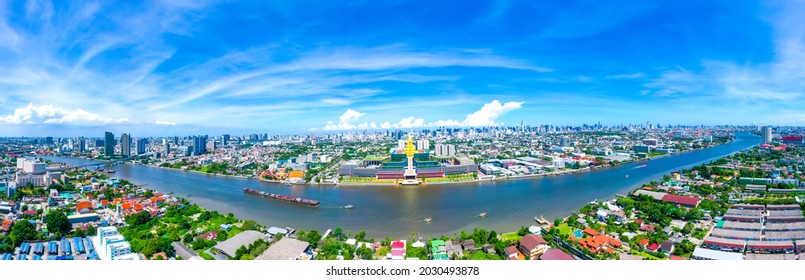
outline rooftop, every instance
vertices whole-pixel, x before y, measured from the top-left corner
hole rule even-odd
[[[308,242],[300,241],[296,239],[290,238],[283,238],[270,246],[263,254],[256,258],[258,260],[294,260],[298,258],[307,248],[310,244]]]
[[[260,232],[252,230],[242,232],[227,240],[218,244],[213,247],[231,257],[236,255],[236,250],[242,246],[246,246],[250,245],[260,238],[265,239],[266,235]]]

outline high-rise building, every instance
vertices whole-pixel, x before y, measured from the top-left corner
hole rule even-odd
[[[105,132],[104,147],[104,151],[106,156],[110,156],[108,157],[114,156],[114,147],[115,145],[114,134],[110,132]]]
[[[131,157],[131,138],[130,134],[124,133],[121,137],[120,141],[121,149],[121,153],[123,157]]]
[[[164,146],[164,151],[165,157],[167,157],[169,153],[170,155],[171,149],[170,143],[165,143]]]
[[[206,136],[193,136],[193,151],[194,155],[201,155],[205,153],[206,153],[206,147],[208,136],[204,135]]]
[[[562,137],[560,140],[560,146],[563,147],[570,147],[571,145],[570,138],[566,137]]]
[[[141,155],[146,153],[146,147],[148,142],[147,139],[138,139],[136,142],[136,150],[138,155]]]
[[[447,144],[436,144],[435,147],[435,155],[440,156],[452,156],[456,154],[455,145]]]
[[[428,139],[421,139],[416,141],[416,149],[419,150],[429,150],[430,148],[430,143]]]
[[[222,138],[222,145],[224,145],[224,146],[228,145],[229,139],[230,141],[230,135],[228,134],[224,134]]]
[[[75,151],[79,153],[83,153],[85,148],[85,141],[83,137],[84,136],[80,136],[74,144],[75,144],[74,151]]]
[[[770,126],[766,126],[762,128],[762,134],[764,143],[767,144],[771,143],[773,138],[772,133],[772,127]]]

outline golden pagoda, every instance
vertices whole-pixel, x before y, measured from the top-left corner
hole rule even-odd
[[[409,133],[409,137],[405,149],[405,153],[407,157],[408,164],[404,173],[404,181],[401,183],[404,185],[417,185],[421,183],[417,179],[417,174],[415,168],[413,164],[413,158],[416,152],[415,146],[414,146],[412,138],[412,134]]]

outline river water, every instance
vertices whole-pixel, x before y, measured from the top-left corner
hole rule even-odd
[[[449,185],[429,185],[424,187],[362,186],[291,186],[254,180],[210,175],[129,164],[114,165],[116,176],[164,193],[171,192],[178,196],[192,195],[188,200],[205,208],[233,214],[240,219],[251,219],[267,226],[293,227],[302,230],[316,229],[321,231],[339,226],[352,231],[366,230],[368,236],[404,238],[414,232],[428,236],[451,235],[461,230],[471,231],[475,226],[503,232],[515,231],[522,225],[531,225],[535,216],[541,215],[550,220],[564,216],[592,200],[613,198],[617,194],[625,194],[641,184],[661,178],[665,174],[713,160],[761,143],[760,138],[747,133],[739,133],[735,141],[712,148],[664,157],[645,162],[646,167],[639,168],[642,162],[569,175]],[[314,208],[243,194],[243,187],[319,200],[322,206]],[[44,158],[77,166],[96,162],[91,160],[48,156]],[[341,209],[345,204],[355,204],[355,209]],[[478,217],[480,212],[488,212],[485,218]],[[432,223],[423,222],[426,217],[432,217]]]

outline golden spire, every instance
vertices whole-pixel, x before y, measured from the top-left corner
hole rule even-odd
[[[409,136],[405,149],[405,153],[407,157],[413,157],[416,151],[414,144],[413,143],[412,136],[409,132]]]

